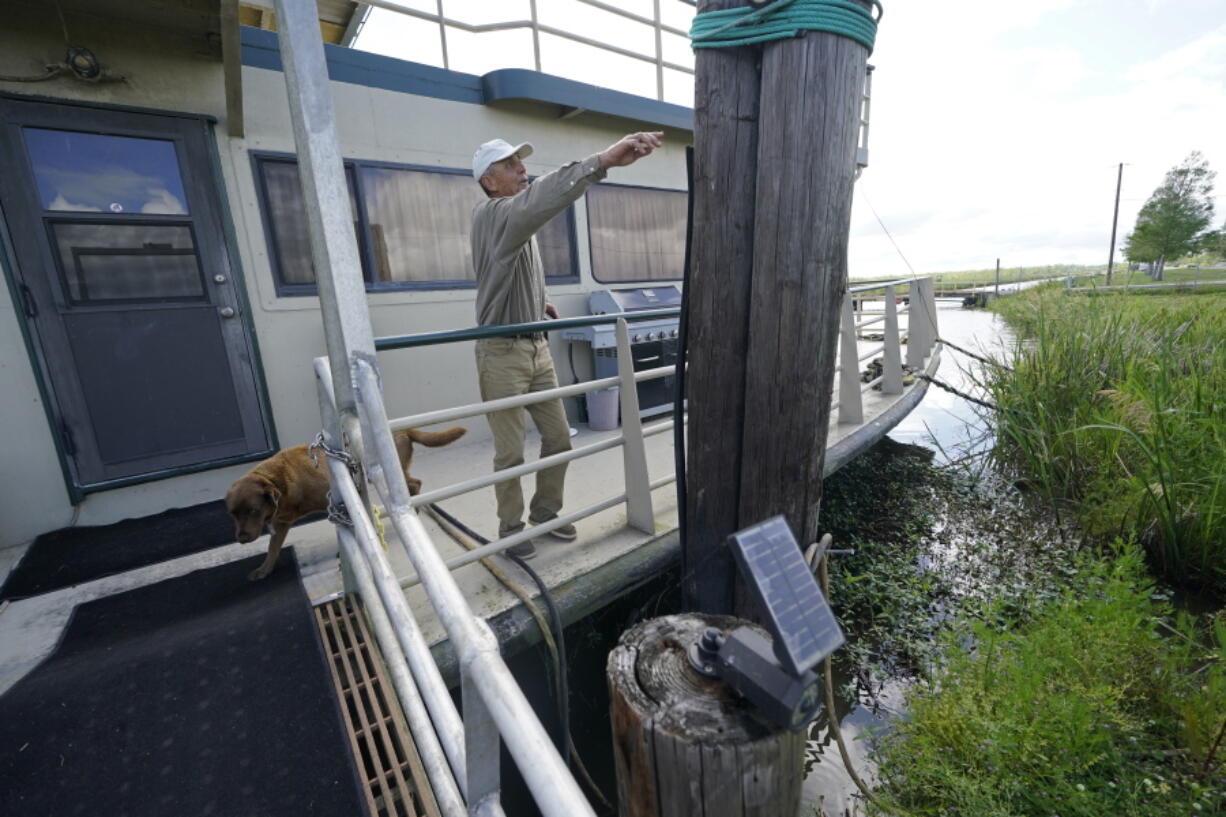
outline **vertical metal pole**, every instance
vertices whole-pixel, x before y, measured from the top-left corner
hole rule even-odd
[[[862,394],[860,388],[857,333],[852,305],[852,296],[850,292],[845,295],[840,314],[840,339],[839,356],[840,360],[839,383],[839,422],[845,424],[859,424],[863,422]]]
[[[441,50],[444,69],[449,70],[449,55],[448,51],[445,21],[445,16],[443,6],[443,0],[437,0],[436,6],[437,10],[440,35]],[[537,69],[539,72],[539,58],[537,64]]]
[[[1000,273],[1000,260],[998,257],[996,261],[995,284],[994,289],[994,297],[999,297]]]
[[[915,279],[911,283],[909,291],[909,301],[907,309],[907,365],[915,369],[922,369],[927,349],[927,340],[925,331],[924,308],[924,300],[919,279]]]
[[[1114,254],[1114,249],[1117,233],[1118,213],[1122,180],[1122,175],[1123,163],[1120,163],[1118,169],[1112,229],[1106,280],[1106,285],[1110,286],[1112,277]]]
[[[903,390],[899,327],[894,287],[890,286],[886,290],[884,333],[884,349],[882,394],[900,394]]]
[[[310,241],[336,403],[343,431],[351,438],[346,442],[357,444],[356,402],[350,377],[349,359],[356,352],[374,353],[373,339],[342,158],[339,147],[329,84],[315,3],[276,0],[279,43],[297,152]]]
[[[931,283],[929,281],[924,287],[925,301],[927,307],[925,315],[929,331],[927,336],[928,340],[927,353],[931,354],[934,349],[939,337],[939,329],[937,321],[937,314],[935,294]]]
[[[620,403],[623,438],[624,473],[627,498],[627,518],[630,526],[649,534],[655,532],[654,517],[638,398],[627,322],[624,318],[617,321],[616,332],[618,351],[618,366],[620,381]]]
[[[540,73],[542,69],[540,46],[540,35],[538,21],[536,0],[530,0],[530,8],[535,70]]]
[[[654,24],[655,46],[655,59],[657,79],[657,99],[663,102],[664,96],[662,43],[661,18],[660,0],[654,0]]]
[[[478,813],[480,804],[489,801],[498,801],[500,784],[500,758],[501,738],[496,725],[471,676],[471,669],[461,665],[461,688],[467,755],[467,795],[470,806],[470,814]]]

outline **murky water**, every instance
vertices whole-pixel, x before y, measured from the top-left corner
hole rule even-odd
[[[934,452],[934,464],[946,465],[986,451],[992,443],[991,428],[981,408],[952,393],[931,384],[922,402],[888,435],[897,442],[926,447]],[[835,690],[854,687],[858,690],[854,706],[844,696],[836,695],[836,714],[853,767],[863,780],[872,786],[873,772],[869,759],[872,735],[888,730],[890,722],[904,714],[904,697],[909,681],[904,677],[870,679],[852,679],[835,673]],[[857,798],[858,790],[846,768],[824,714],[811,726],[806,754],[802,814],[835,817],[864,814],[862,802]],[[1014,342],[1003,321],[993,312],[965,309],[958,302],[938,301],[939,336],[983,357],[999,357]],[[981,536],[979,531],[963,529],[965,520],[939,521],[932,535],[939,543],[918,569],[941,570],[944,559],[960,559],[960,570],[966,568],[966,549],[959,544]],[[946,347],[936,378],[961,392],[984,398],[976,387],[971,367],[981,365],[962,353]]]

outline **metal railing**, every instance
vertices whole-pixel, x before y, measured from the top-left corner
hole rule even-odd
[[[662,101],[664,97],[664,70],[668,69],[690,75],[694,74],[694,66],[669,61],[664,58],[663,34],[683,37],[688,44],[689,31],[665,24],[661,12],[663,3],[693,6],[685,0],[653,0],[653,15],[645,16],[599,0],[574,0],[572,1],[652,28],[653,53],[645,53],[587,37],[543,23],[539,19],[536,0],[530,0],[528,19],[485,24],[470,24],[446,15],[444,0],[436,0],[436,10],[432,12],[404,6],[390,0],[361,0],[366,5],[438,24],[443,69],[451,69],[450,50],[448,46],[448,28],[475,34],[503,31],[526,30],[531,33],[535,71],[542,71],[541,46],[541,34],[547,35],[654,65],[656,74],[656,98]]]
[[[411,497],[408,504],[415,508],[455,497],[622,446],[625,489],[594,504],[533,527],[528,527],[445,562],[453,570],[625,502],[629,526],[650,534],[656,530],[650,492],[676,481],[673,473],[652,478],[646,469],[645,439],[674,429],[673,418],[642,425],[637,384],[675,375],[675,365],[637,371],[633,369],[630,338],[630,321],[677,316],[678,309],[662,309],[616,315],[592,316],[520,324],[381,338],[374,341],[378,350],[404,349],[574,327],[615,323],[619,375],[516,396],[419,413],[389,420],[393,431],[446,423],[619,386],[622,431],[605,439],[510,468],[487,473]],[[837,398],[832,404],[839,423],[863,423],[865,395],[878,387],[887,396],[903,392],[903,344],[907,347],[905,366],[918,369],[931,352],[937,336],[932,280],[917,278],[849,289],[844,300],[840,322],[840,346],[836,368]],[[854,309],[855,299],[880,291],[884,305],[880,315]],[[883,357],[883,374],[861,384],[860,364],[877,356]],[[882,341],[864,348],[861,335],[881,323]],[[909,302],[900,306],[897,291],[911,285]],[[405,588],[417,582],[416,575],[399,581]],[[900,318],[907,318],[907,330],[900,330]],[[320,357],[315,366],[327,366],[327,360]]]
[[[350,369],[360,415],[364,473],[382,500],[415,570],[410,576],[394,575],[351,471],[338,459],[329,460],[330,475],[354,525],[340,529],[341,548],[352,586],[373,613],[374,628],[433,782],[460,800],[497,800],[498,781],[487,765],[496,762],[499,735],[505,738],[522,772],[526,771],[516,745],[536,764],[544,732],[520,694],[512,695],[507,686],[513,684],[486,624],[471,612],[450,572],[567,524],[624,504],[628,526],[649,534],[656,532],[652,492],[675,481],[674,472],[653,478],[647,468],[646,439],[674,428],[672,418],[645,426],[640,417],[637,384],[675,374],[675,365],[635,372],[632,361],[629,320],[675,316],[676,309],[607,316],[596,316],[377,339],[373,345],[382,350],[404,349],[568,327],[615,323],[619,375],[536,392],[389,419],[385,413],[376,362],[366,356],[357,358]],[[575,449],[410,496],[391,436],[395,430],[448,422],[583,394],[613,386],[620,386],[621,432]],[[598,502],[443,561],[414,509],[619,447],[623,448],[624,487]],[[879,385],[886,395],[903,393],[902,345],[907,345],[907,366],[921,367],[937,339],[931,280],[911,279],[848,290],[840,321],[837,422],[860,424],[864,418],[863,396]],[[401,590],[421,582],[458,656],[466,716],[460,719]],[[330,364],[323,356],[315,361],[322,411],[328,422],[330,446],[339,438]],[[563,770],[555,769],[534,781],[524,776],[546,814],[544,800],[570,801],[578,792],[553,788]],[[883,374],[861,384],[860,363],[881,354]],[[853,308],[853,301],[879,291],[884,302],[880,314]],[[861,333],[882,324],[882,341],[862,351]],[[910,303],[898,305],[897,289],[910,285]],[[481,763],[468,756],[479,734]],[[499,706],[493,710],[485,694],[497,695]],[[467,783],[451,793],[448,783]],[[900,330],[900,317],[907,318],[907,330]]]

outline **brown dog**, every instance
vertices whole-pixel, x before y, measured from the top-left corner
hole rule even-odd
[[[262,579],[272,571],[292,523],[309,514],[327,510],[330,484],[323,452],[317,450],[314,457],[306,444],[283,450],[263,461],[231,485],[225,497],[226,509],[235,520],[237,542],[248,543],[262,535],[266,526],[272,529],[268,552],[263,564],[248,575],[250,581]],[[428,432],[412,429],[396,432],[394,437],[400,461],[411,494],[420,493],[421,482],[409,475],[413,441],[431,448],[446,445],[466,434],[466,428],[455,427],[442,432]]]

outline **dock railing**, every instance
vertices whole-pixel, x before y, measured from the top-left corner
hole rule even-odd
[[[486,623],[473,613],[450,572],[552,530],[623,504],[628,525],[650,535],[656,528],[651,492],[675,481],[675,472],[652,477],[647,468],[645,439],[673,429],[673,418],[645,425],[640,421],[637,384],[675,374],[675,365],[634,371],[630,351],[631,321],[676,316],[679,310],[670,309],[376,339],[375,349],[388,351],[579,326],[615,323],[619,375],[527,394],[393,418],[385,412],[377,362],[369,356],[356,355],[350,371],[360,417],[362,468],[349,467],[343,454],[328,358],[317,358],[315,365],[327,446],[339,455],[329,458],[329,475],[349,522],[337,526],[347,586],[364,602],[439,803],[490,803],[471,813],[500,814],[497,763],[499,740],[504,740],[544,814],[590,814],[582,796],[498,653],[498,645]],[[393,442],[393,430],[444,423],[585,393],[619,385],[622,420],[620,433],[575,449],[410,496]],[[415,510],[420,507],[621,446],[625,480],[608,498],[443,561]],[[883,394],[902,393],[906,344],[906,366],[921,368],[936,341],[935,303],[930,279],[904,279],[888,283],[855,287],[846,293],[841,318],[837,400],[831,405],[839,423],[862,424],[864,395],[880,384]],[[465,717],[461,720],[402,590],[420,582],[458,657]],[[354,474],[363,473],[381,500],[414,569],[413,575],[395,576]],[[883,374],[861,383],[861,363],[882,356]],[[863,333],[880,325],[881,340],[864,347]],[[894,293],[909,284],[912,294],[906,304]],[[879,311],[862,307],[881,298]]]
[[[675,365],[634,371],[629,331],[634,321],[678,316],[676,308],[609,315],[580,317],[521,324],[379,338],[374,341],[376,350],[389,351],[584,326],[616,324],[618,375],[500,399],[423,412],[389,419],[391,431],[451,422],[619,386],[621,433],[574,449],[434,489],[409,498],[414,509],[619,447],[623,449],[624,489],[589,506],[509,535],[447,561],[448,568],[455,569],[624,503],[629,526],[649,534],[657,529],[650,493],[675,481],[675,472],[651,477],[646,466],[645,439],[674,429],[673,417],[646,424],[641,420],[637,384],[674,375]],[[865,394],[879,386],[884,394],[900,394],[903,390],[904,365],[918,370],[928,357],[937,338],[935,303],[931,279],[915,278],[850,288],[845,296],[840,323],[840,345],[835,373],[838,398],[831,404],[840,424],[863,423]],[[861,364],[878,356],[883,358],[882,374],[861,383]],[[884,302],[880,313],[853,308],[855,302],[879,298]],[[864,333],[880,324],[881,341],[863,347]],[[895,292],[910,285],[913,293],[905,304]],[[416,583],[418,577],[406,577],[400,581],[405,588]],[[315,366],[327,367],[327,360],[320,357]]]

